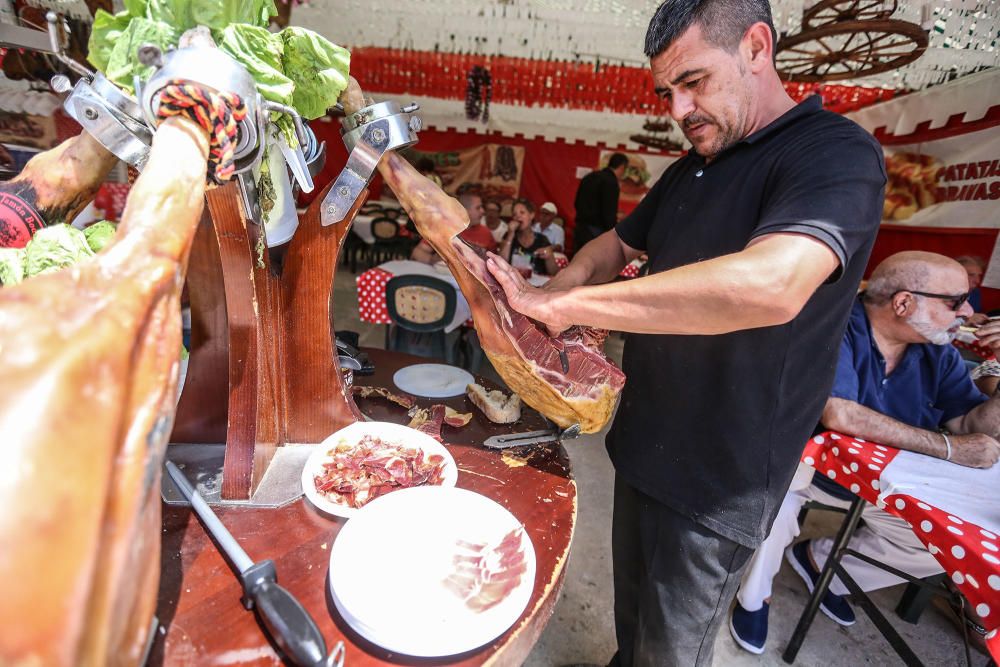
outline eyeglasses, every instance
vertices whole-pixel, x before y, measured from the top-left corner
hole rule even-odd
[[[932,298],[940,299],[946,301],[951,309],[956,312],[967,302],[970,296],[971,292],[955,295],[948,295],[924,292],[912,290],[898,290],[891,296],[904,292],[908,292],[917,295]]]

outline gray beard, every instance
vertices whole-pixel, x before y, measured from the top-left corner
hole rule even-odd
[[[917,306],[917,311],[909,318],[908,323],[914,331],[926,339],[932,344],[939,345],[946,345],[951,343],[957,335],[957,330],[954,334],[947,330],[953,326],[960,325],[964,322],[964,318],[956,318],[946,329],[939,329],[931,323],[929,317],[925,316],[925,312],[922,304]]]

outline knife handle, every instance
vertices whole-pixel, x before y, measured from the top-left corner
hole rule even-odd
[[[252,604],[267,632],[284,654],[296,664],[305,667],[318,667],[327,663],[326,645],[320,632],[314,621],[298,600],[276,582],[273,561],[266,560],[258,563],[242,574],[246,597],[245,604]]]

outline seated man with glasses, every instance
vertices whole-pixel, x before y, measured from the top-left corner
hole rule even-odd
[[[873,272],[866,288],[854,305],[841,346],[832,392],[821,417],[820,430],[833,430],[969,467],[990,468],[1000,458],[1000,397],[987,398],[973,383],[957,350],[950,343],[972,311],[968,303],[968,283],[964,267],[948,257],[924,252],[902,252],[885,259]],[[832,535],[788,546],[799,533],[798,512],[808,500],[846,509],[853,498],[850,492],[801,463],[766,539],[745,569],[729,629],[740,647],[759,655],[764,649],[773,578],[780,568],[782,553],[811,592],[833,545]],[[868,504],[863,513],[864,525],[854,535],[848,547],[920,579],[943,571],[903,520]],[[868,591],[900,583],[904,580],[849,555],[840,562],[862,589]],[[819,609],[842,626],[854,624],[855,614],[844,598],[847,588],[835,577]],[[1000,351],[1000,322],[991,322],[977,331],[981,344]]]

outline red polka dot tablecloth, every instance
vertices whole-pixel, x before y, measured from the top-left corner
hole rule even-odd
[[[1000,464],[989,470],[974,470],[834,432],[827,432],[810,439],[803,453],[802,461],[862,498],[884,510],[907,521],[919,539],[935,557],[983,621],[987,631],[987,644],[995,660],[1000,657],[1000,539]],[[961,511],[954,500],[968,493],[969,513],[976,516],[979,524],[969,519],[970,514]],[[933,488],[948,490],[950,508],[942,509],[930,497],[944,497]],[[988,504],[986,508],[979,506],[985,497]]]
[[[987,347],[983,347],[974,341],[966,341],[956,338],[953,342],[954,346],[961,349],[968,350],[972,352],[984,360],[991,359],[995,357],[993,350]]]
[[[356,279],[358,295],[358,308],[361,321],[374,324],[391,324],[386,304],[386,284],[393,274],[376,267],[360,274]]]

